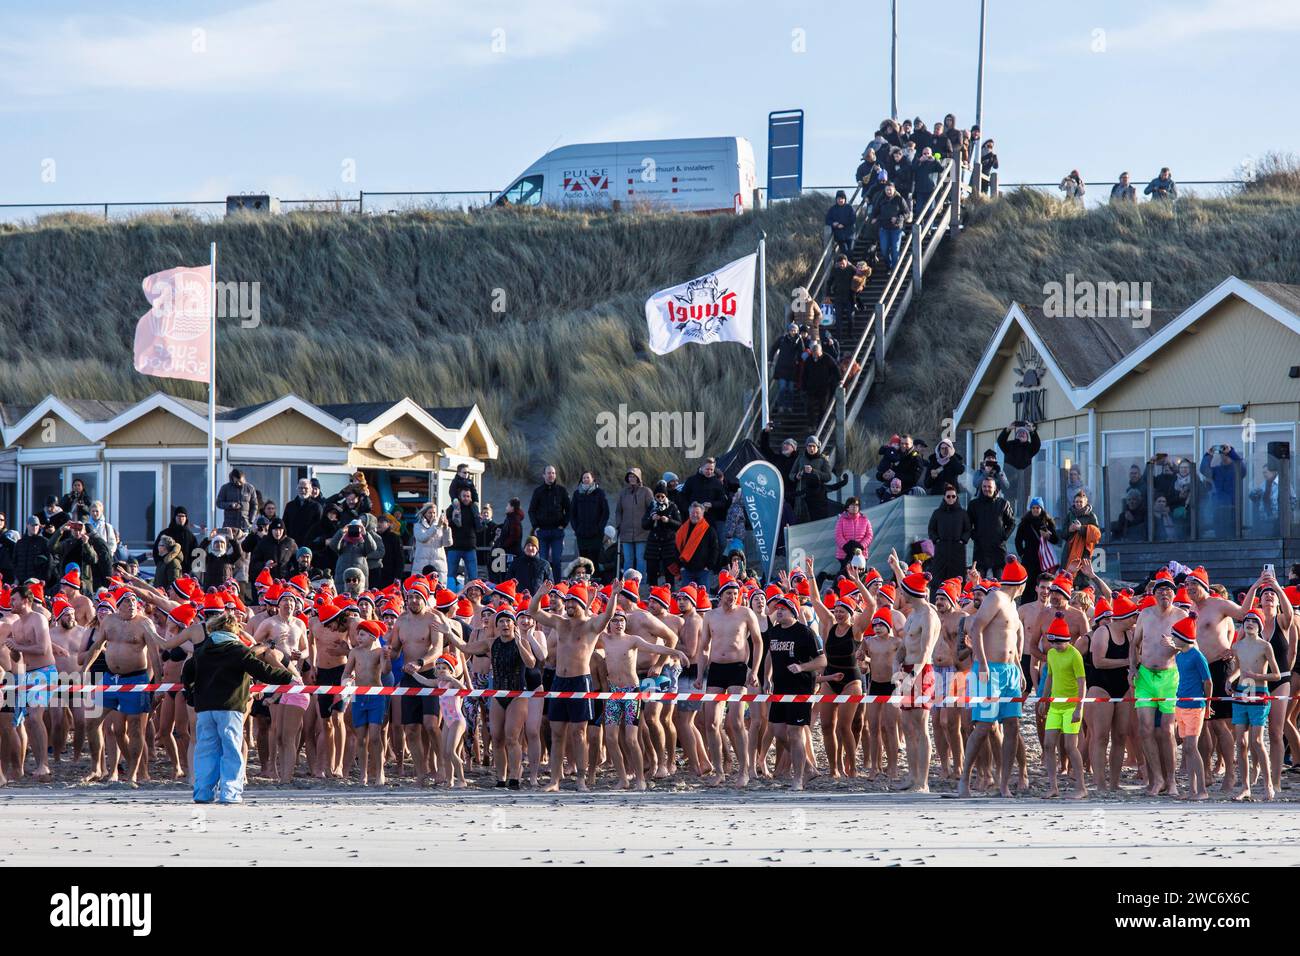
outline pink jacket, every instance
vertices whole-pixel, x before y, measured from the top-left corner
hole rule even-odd
[[[855,517],[846,511],[840,514],[835,527],[836,554],[842,560],[845,556],[844,545],[851,540],[856,540],[862,545],[864,556],[867,554],[873,537],[873,531],[868,517],[860,511]]]

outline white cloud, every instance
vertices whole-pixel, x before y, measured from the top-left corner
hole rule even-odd
[[[186,93],[320,94],[381,100],[396,99],[412,86],[428,84],[468,68],[481,68],[513,60],[563,55],[585,45],[608,29],[609,19],[594,0],[518,0],[495,6],[451,0],[368,0],[364,4],[322,0],[265,0],[207,17],[172,14],[165,21],[120,16],[68,17],[51,25],[44,20],[11,21],[0,41],[0,91],[17,96],[44,98],[82,95],[99,91],[144,91]]]

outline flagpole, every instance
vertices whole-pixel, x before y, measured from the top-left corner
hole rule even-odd
[[[759,303],[758,316],[760,351],[759,361],[761,398],[761,424],[764,429],[769,425],[769,382],[768,339],[766,316],[765,238],[765,232],[761,230],[758,244],[759,266]]]
[[[215,282],[217,266],[217,245],[214,240],[210,246],[210,277],[209,300],[210,313],[209,346],[208,419],[208,467],[207,532],[210,537],[215,527],[215,500],[216,492],[215,469],[215,397],[216,379],[215,375],[216,351],[216,305]]]

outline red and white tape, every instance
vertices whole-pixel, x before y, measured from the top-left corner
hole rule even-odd
[[[796,694],[629,691],[599,692],[479,689],[341,685],[271,685],[254,683],[250,688],[251,693],[289,693],[335,696],[437,697],[447,695],[471,698],[532,698],[563,700],[638,700],[655,703],[665,702],[856,703],[930,704],[941,706],[973,705],[1008,702],[1031,703],[1115,703],[1116,698],[1070,697],[943,695]],[[185,688],[180,682],[142,684],[71,684],[29,685],[34,690],[69,694],[99,692],[129,693],[179,691]],[[1117,700],[1128,702],[1190,702],[1223,701],[1255,705],[1292,699],[1292,695],[1259,695],[1248,697],[1125,697]],[[14,684],[4,690],[18,689]]]

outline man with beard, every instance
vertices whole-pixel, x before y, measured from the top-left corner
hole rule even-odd
[[[1173,625],[1187,616],[1186,612],[1174,606],[1175,582],[1167,570],[1157,574],[1153,589],[1155,604],[1140,611],[1130,644],[1130,663],[1129,674],[1134,693],[1139,735],[1146,764],[1149,797],[1163,793],[1178,797],[1174,740],[1178,672],[1175,659],[1180,646],[1172,634]]]

